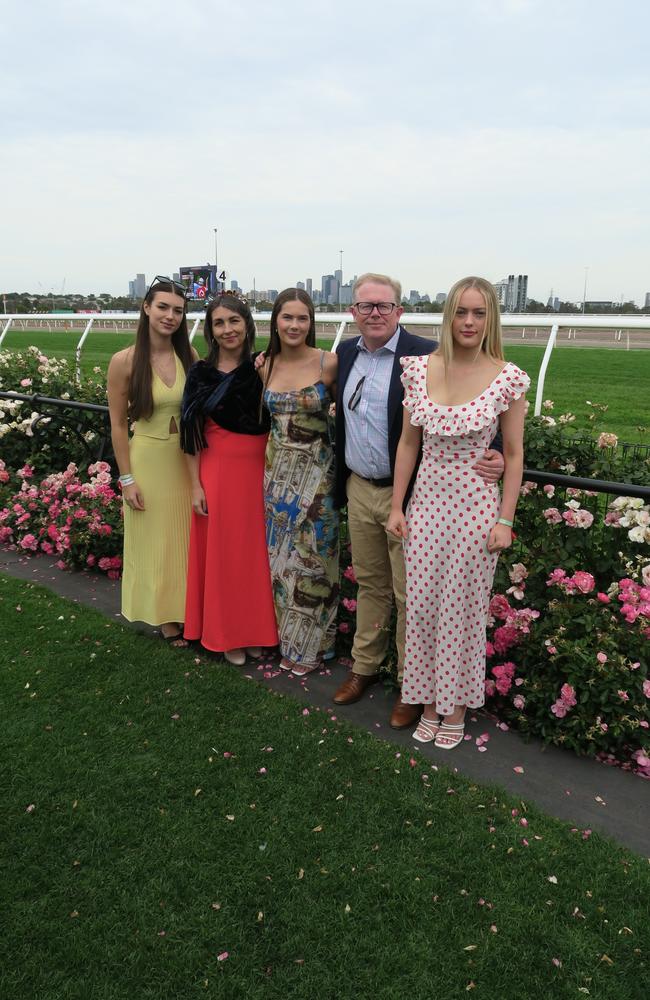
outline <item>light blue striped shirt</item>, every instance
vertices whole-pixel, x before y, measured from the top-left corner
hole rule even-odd
[[[343,398],[346,439],[345,460],[347,467],[353,472],[366,479],[382,479],[391,476],[388,439],[388,399],[391,378],[400,331],[399,326],[394,335],[384,346],[373,352],[369,351],[360,336],[357,346],[357,355],[344,389]],[[353,411],[348,404],[363,376],[364,381],[360,391],[360,401]]]

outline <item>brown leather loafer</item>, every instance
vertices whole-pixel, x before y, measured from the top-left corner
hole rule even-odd
[[[352,672],[351,671],[345,681],[340,685],[333,698],[334,703],[338,705],[347,705],[352,704],[360,700],[364,693],[367,687],[377,682],[379,678],[379,674],[369,675],[363,675]]]
[[[400,692],[394,705],[390,719],[390,726],[394,729],[404,729],[413,726],[419,719],[422,712],[422,706],[413,704],[405,704],[402,700]]]

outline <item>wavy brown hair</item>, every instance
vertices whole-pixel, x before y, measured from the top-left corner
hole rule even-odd
[[[128,394],[129,403],[128,414],[131,421],[151,418],[153,411],[152,372],[150,354],[149,318],[143,306],[152,304],[158,292],[168,292],[182,298],[177,288],[170,283],[159,282],[148,290],[142,302],[136,336]],[[174,351],[180,360],[186,374],[193,361],[187,326],[186,302],[184,299],[184,313],[178,328],[172,336],[171,340]]]

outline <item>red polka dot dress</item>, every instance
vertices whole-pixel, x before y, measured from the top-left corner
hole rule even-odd
[[[404,405],[410,413],[412,425],[423,427],[422,458],[407,511],[408,537],[404,545],[407,579],[406,646],[402,698],[407,704],[436,703],[439,714],[450,715],[457,704],[477,708],[484,704],[486,626],[490,594],[498,555],[487,551],[488,536],[498,517],[500,498],[498,485],[487,485],[471,468],[495,438],[499,414],[528,389],[529,377],[510,361],[480,396],[465,404],[444,407],[429,398],[426,386],[428,356],[402,358],[402,381],[405,390]]]

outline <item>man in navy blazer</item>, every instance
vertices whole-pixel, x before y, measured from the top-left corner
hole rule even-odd
[[[437,347],[437,342],[410,334],[399,322],[402,312],[400,283],[384,274],[365,273],[354,284],[352,312],[361,336],[339,344],[336,410],[336,475],[335,498],[338,508],[347,505],[353,564],[358,586],[352,670],[334,695],[335,704],[346,705],[359,701],[368,686],[377,681],[379,668],[386,655],[393,598],[397,609],[398,681],[401,685],[404,655],[406,585],[402,541],[386,533],[385,526],[391,509],[393,473],[403,417],[400,357],[429,354]],[[497,482],[503,471],[503,455],[491,450],[474,467],[486,481]],[[420,715],[420,706],[404,705],[399,695],[389,721],[393,728],[411,727]]]

